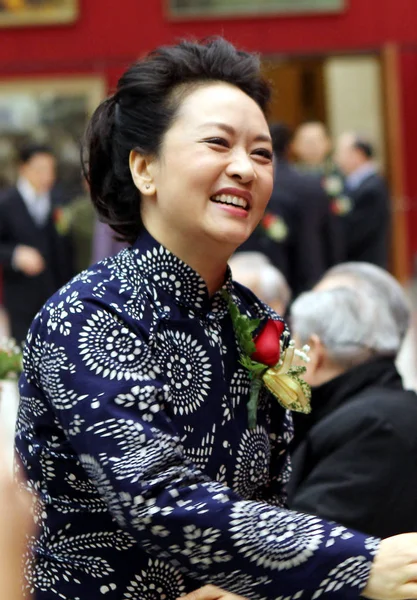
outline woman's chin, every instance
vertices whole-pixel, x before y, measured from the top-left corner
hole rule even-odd
[[[249,238],[252,233],[252,229],[246,226],[247,227],[229,227],[219,228],[213,232],[215,239],[222,243],[227,244],[236,248],[241,245]]]

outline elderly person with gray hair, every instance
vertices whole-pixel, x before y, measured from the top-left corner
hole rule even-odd
[[[278,314],[284,316],[291,299],[291,291],[286,279],[279,269],[274,266],[266,255],[262,253],[254,251],[242,251],[234,254],[229,261],[229,265],[232,271],[233,279],[250,289],[257,297],[272,308]]]
[[[290,309],[293,333],[299,344],[310,344],[310,357],[305,378],[312,387],[312,413],[304,418],[300,415],[295,417],[296,441],[293,454],[293,472],[289,487],[289,504],[292,509],[330,519],[369,534],[385,537],[417,529],[417,488],[415,481],[417,470],[417,394],[405,390],[394,363],[408,326],[409,311],[404,292],[393,277],[378,267],[360,262],[337,266],[329,271],[314,290],[299,297]]]

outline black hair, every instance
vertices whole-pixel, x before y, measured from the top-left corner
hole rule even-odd
[[[42,144],[34,142],[30,142],[23,145],[18,149],[18,160],[20,164],[24,164],[30,161],[35,155],[40,154],[46,154],[54,156],[54,152],[50,146],[46,144]]]
[[[100,104],[93,115],[87,128],[82,155],[84,173],[90,186],[92,200],[102,221],[107,223],[117,234],[118,239],[133,243],[142,229],[140,214],[140,193],[134,184],[129,167],[129,154],[133,149],[147,156],[158,156],[164,135],[171,125],[185,96],[200,85],[210,81],[226,82],[239,88],[254,100],[265,114],[270,100],[270,86],[260,73],[260,62],[257,56],[237,49],[223,38],[217,37],[199,42],[183,41],[176,45],[159,47],[130,67],[120,78],[115,93]]]
[[[373,146],[369,141],[364,138],[360,136],[356,136],[353,145],[354,148],[360,151],[364,154],[366,158],[370,159],[374,157],[374,150]]]
[[[289,148],[293,135],[293,133],[290,127],[284,123],[276,122],[269,125],[272,141],[272,145],[274,154],[278,158],[284,158],[288,155]]]

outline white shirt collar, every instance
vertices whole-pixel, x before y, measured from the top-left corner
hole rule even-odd
[[[38,196],[35,190],[28,180],[23,177],[19,177],[16,186],[20,194],[27,205],[33,205],[34,202],[36,202]]]
[[[23,177],[19,177],[16,186],[29,212],[34,220],[41,225],[47,220],[50,209],[50,193],[37,194],[36,191],[27,179]]]
[[[365,179],[371,175],[375,174],[377,171],[376,165],[372,162],[367,162],[361,166],[348,176],[346,177],[345,182],[347,188],[351,190],[357,189]]]

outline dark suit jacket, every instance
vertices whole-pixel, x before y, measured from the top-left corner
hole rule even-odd
[[[257,250],[266,254],[277,268],[285,275],[295,297],[300,293],[311,288],[331,266],[344,260],[344,250],[341,237],[338,233],[336,217],[331,213],[329,198],[322,188],[320,178],[314,175],[301,173],[284,160],[279,160],[275,166],[274,187],[266,212],[280,216],[286,223],[289,232],[287,238],[281,243],[268,240],[261,228],[258,228],[247,242],[241,246],[239,250]]]
[[[12,188],[0,194],[0,262],[3,266],[3,300],[11,322],[12,335],[20,342],[24,340],[28,328],[34,316],[48,298],[60,287],[70,279],[73,274],[72,255],[70,242],[68,237],[59,234],[53,220],[52,212],[44,226],[38,226],[31,217],[21,196],[16,188]],[[14,269],[12,265],[12,258],[15,247],[20,244],[27,245],[37,249],[45,259],[46,268],[39,276],[30,277],[21,272]]]
[[[273,265],[284,275],[291,288],[293,283],[293,271],[291,261],[292,252],[291,251],[295,243],[295,238],[296,225],[292,197],[280,189],[275,188],[264,216],[268,219],[270,216],[279,218],[284,228],[283,235],[279,239],[275,239],[269,235],[261,221],[261,223],[246,242],[240,246],[239,251],[255,251],[260,252],[268,257]]]
[[[417,394],[405,390],[391,358],[380,358],[359,366],[313,390],[311,415],[296,417],[295,423],[299,444],[292,455],[293,473],[288,487],[290,509],[317,515],[371,535],[386,537],[405,532],[417,530],[417,488],[416,484],[417,464]]]
[[[344,225],[347,254],[347,260],[370,262],[386,269],[388,265],[390,218],[390,202],[388,190],[385,182],[379,174],[372,174],[364,180],[358,188],[348,193],[352,201],[352,210],[341,218]]]

